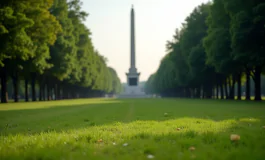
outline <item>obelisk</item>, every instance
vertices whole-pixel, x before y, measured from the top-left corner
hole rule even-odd
[[[134,19],[134,9],[132,4],[131,15],[131,66],[129,67],[134,68],[135,68],[135,26],[134,22],[135,24]]]
[[[137,69],[135,63],[136,59],[135,58],[135,15],[133,5],[131,11],[131,17],[130,15],[131,20],[130,27],[130,46],[131,44],[130,52],[131,56],[130,57],[130,64],[129,73],[127,73],[127,84],[130,86],[138,86],[139,81],[139,77],[140,73],[137,73]]]
[[[144,92],[144,88],[139,83],[139,79],[140,73],[137,72],[136,64],[136,60],[135,55],[136,57],[135,44],[135,14],[133,6],[132,7],[130,14],[130,66],[129,71],[130,72],[126,73],[127,77],[127,83],[124,87],[123,93],[118,97],[123,98],[142,98],[146,96]]]

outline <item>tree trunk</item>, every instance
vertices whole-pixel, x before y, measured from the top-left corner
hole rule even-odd
[[[55,96],[56,90],[55,92],[55,87],[54,84],[52,88],[51,86],[51,94],[50,98],[51,100],[55,100]]]
[[[45,82],[42,86],[42,96],[44,98],[42,98],[44,102],[46,99],[46,93],[47,95],[46,91],[46,87]]]
[[[200,88],[199,86],[196,90],[196,98],[200,98],[201,90],[200,92]]]
[[[255,69],[254,77],[255,85],[255,101],[259,101],[262,100],[261,95],[261,75],[262,67],[257,66]]]
[[[232,98],[231,97],[231,88],[232,86],[230,77],[227,79],[228,83],[228,99]]]
[[[181,89],[180,96],[182,98],[184,98],[184,95],[185,91],[183,90],[185,90],[183,86]],[[91,95],[92,95],[92,94],[91,93]]]
[[[61,93],[60,95],[61,90],[60,89],[60,84],[58,82],[56,89],[56,100],[60,100],[61,98]]]
[[[187,98],[191,98],[191,89],[189,88],[187,88]]]
[[[229,93],[229,99],[234,100],[235,92],[235,77],[236,76],[232,75],[232,83],[228,83],[230,84]]]
[[[54,94],[53,98],[54,96],[54,100],[58,100],[57,99],[58,92],[57,94],[58,91],[57,88],[57,84],[54,84],[54,91],[53,96]]]
[[[32,73],[31,82],[32,96],[32,101],[36,101],[36,91],[35,86],[36,78],[36,74],[34,73]]]
[[[227,81],[226,79],[224,85],[225,95],[225,99],[228,99],[229,98],[228,93],[227,85]]]
[[[197,88],[194,88],[193,91],[193,98],[197,99],[195,98],[197,98],[196,92]],[[81,95],[83,96],[83,91],[81,91]],[[113,96],[114,94],[112,91],[111,95]]]
[[[207,87],[207,99],[211,99],[213,95],[213,91],[212,87],[208,86]]]
[[[224,90],[222,82],[220,85],[221,98],[222,99],[224,99]]]
[[[39,101],[42,101],[43,95],[43,84],[41,80],[39,82]]]
[[[219,85],[217,83],[216,88],[216,99],[219,99]]]
[[[50,101],[51,99],[50,100],[51,96],[51,93],[49,81],[47,78],[47,100]]]
[[[76,97],[76,92],[74,91],[71,92],[71,97],[72,99],[76,99],[76,98],[75,95]]]
[[[1,76],[1,103],[7,103],[8,101],[7,85],[7,77],[6,68],[3,68]]]
[[[214,86],[211,90],[211,95],[210,93],[211,97],[209,97],[214,99],[215,95],[215,91]]]
[[[17,102],[19,101],[18,94],[18,84],[19,82],[17,73],[16,72],[12,78],[13,82],[14,99],[14,101]]]
[[[240,72],[238,75],[237,85],[238,89],[237,87],[237,92],[238,96],[237,94],[237,100],[241,100],[242,99],[241,96],[242,95],[241,92],[241,82],[242,84],[241,79],[242,75]]]
[[[183,97],[186,98],[186,88],[184,86],[183,91]]]
[[[204,91],[203,90],[204,94],[204,98],[209,99],[213,98],[212,97],[212,91],[213,91],[211,86],[209,85],[204,85],[204,89],[203,87]]]
[[[66,99],[71,99],[71,94],[68,90],[68,97],[67,95],[68,98]]]
[[[200,98],[203,99],[204,97],[204,90],[202,85],[200,88]]]
[[[246,75],[246,100],[251,100],[250,95],[250,72],[247,68]]]
[[[68,92],[65,86],[63,89],[63,99],[67,99],[68,97]]]
[[[28,80],[29,79],[25,78],[25,101],[28,102],[29,100],[28,87]]]

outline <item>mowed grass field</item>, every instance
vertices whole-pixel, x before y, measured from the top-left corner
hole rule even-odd
[[[206,160],[265,160],[265,112],[265,102],[256,102],[209,100],[175,99],[81,99],[75,100],[46,102],[26,103],[13,103],[0,105],[0,159],[25,159],[29,160],[33,159],[40,160],[48,159],[63,160],[90,159],[123,160],[154,159],[165,160],[174,159],[187,160],[191,159]],[[230,134],[236,134],[240,135],[240,141],[230,141]]]

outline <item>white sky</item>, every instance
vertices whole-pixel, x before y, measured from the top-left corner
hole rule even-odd
[[[167,40],[171,40],[176,28],[181,27],[181,24],[194,8],[204,2],[208,2],[209,0],[83,0],[83,10],[89,13],[89,15],[85,23],[92,33],[92,40],[95,47],[100,53],[101,55],[105,56],[108,60],[107,64],[115,69],[122,82],[126,82],[126,77],[125,73],[129,71],[130,64],[130,13],[132,4],[134,5],[135,13],[136,61],[136,66],[139,72],[141,72],[140,81],[146,81],[150,75],[156,71],[162,58],[166,53],[165,45]]]

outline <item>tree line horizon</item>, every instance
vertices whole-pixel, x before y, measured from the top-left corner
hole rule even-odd
[[[265,94],[265,24],[265,2],[261,0],[213,0],[212,2],[204,3],[196,7],[186,19],[181,28],[176,30],[172,41],[167,41],[166,49],[167,53],[161,61],[158,70],[149,77],[146,83],[145,89],[148,94],[159,94],[165,97],[208,98],[227,99],[242,99],[242,88],[244,87],[246,101],[251,99],[251,91],[254,86],[254,96],[256,101],[262,100],[262,93]],[[251,84],[253,81],[253,86]]]
[[[1,103],[7,103],[10,95],[17,103],[21,97],[27,101],[36,101],[53,100],[76,98],[98,97],[106,94],[115,94],[121,92],[122,87],[121,82],[115,70],[106,64],[106,58],[101,55],[94,47],[90,37],[92,33],[83,23],[88,14],[80,9],[82,4],[80,0],[21,0],[17,1],[0,1],[0,57]],[[12,91],[9,90],[12,85]]]

